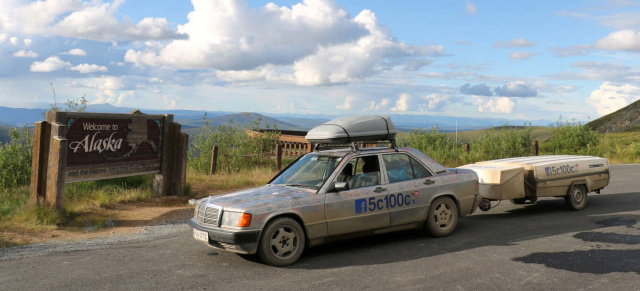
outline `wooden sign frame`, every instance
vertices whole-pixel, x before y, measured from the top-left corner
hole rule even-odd
[[[156,115],[148,115],[136,110],[129,114],[119,114],[46,111],[45,121],[35,122],[34,135],[31,188],[31,200],[50,205],[58,209],[62,208],[65,183],[69,183],[148,174],[153,174],[153,191],[160,195],[184,195],[188,144],[188,135],[181,132],[181,125],[174,122],[172,114]]]

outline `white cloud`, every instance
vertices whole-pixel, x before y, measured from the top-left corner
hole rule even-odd
[[[448,95],[436,93],[433,93],[422,98],[426,101],[426,103],[424,107],[430,111],[443,111],[445,106],[449,104],[450,102],[450,98]]]
[[[394,107],[389,110],[394,111],[401,112],[412,111],[416,111],[417,109],[417,105],[416,105],[414,100],[413,99],[410,95],[406,93],[402,93],[399,97],[395,104],[395,107]]]
[[[72,49],[66,52],[62,53],[64,55],[83,56],[87,56],[86,50],[85,52],[84,50],[77,48],[74,49]]]
[[[144,85],[147,78],[143,78],[134,76],[122,76],[120,77],[109,76],[103,77],[82,79],[79,81],[73,80],[69,85],[70,87],[79,88],[87,88],[105,90],[110,90],[114,91],[119,90],[134,90],[140,88]]]
[[[478,96],[472,96],[475,100],[473,104],[477,106],[478,112],[483,113],[504,113],[508,114],[512,113],[515,106],[515,104],[510,98],[506,97],[490,98]]]
[[[582,45],[576,45],[568,47],[556,47],[552,48],[556,56],[561,57],[582,56],[593,49],[593,45],[589,44],[584,44]]]
[[[38,54],[32,51],[20,50],[22,51],[15,52],[13,55],[14,57],[29,58],[37,58],[38,56]]]
[[[86,64],[82,64],[69,68],[69,70],[76,71],[83,74],[89,73],[102,72],[106,72],[108,71],[107,67],[94,64],[90,64],[84,63]]]
[[[640,32],[635,32],[631,30],[622,30],[620,31],[616,31],[611,33],[606,37],[599,40],[595,43],[595,47],[605,50],[621,51],[640,52]]]
[[[343,104],[337,106],[336,108],[342,110],[350,110],[352,107],[352,103],[354,103],[355,99],[353,96],[347,96]]]
[[[420,58],[418,59],[413,59],[408,62],[406,69],[408,71],[416,71],[420,69],[425,66],[429,65],[435,61],[428,59]]]
[[[465,6],[465,11],[470,14],[474,14],[473,15],[477,14],[477,10],[475,6],[475,3],[467,2]]]
[[[20,40],[16,37],[11,37],[10,39],[9,37],[9,42],[13,45],[17,45],[19,41]]]
[[[608,82],[604,82],[599,88],[591,93],[590,97],[586,98],[586,102],[590,105],[594,107],[601,116],[606,115],[624,107],[640,99],[640,88],[636,86],[628,84],[618,85]]]
[[[534,53],[529,51],[523,51],[521,52],[514,52],[509,55],[510,59],[515,60],[524,60],[529,59],[532,55],[533,57]]]
[[[500,40],[493,45],[493,48],[512,48],[517,47],[522,48],[527,47],[531,47],[535,45],[536,44],[523,38],[517,38],[519,39],[515,39],[508,41],[510,42],[505,43],[501,40]]]
[[[62,61],[61,59],[56,56],[52,56],[41,62],[37,61],[33,63],[30,67],[30,71],[35,72],[50,72],[58,70],[72,65],[68,62]]]
[[[611,63],[587,61],[577,61],[572,64],[572,66],[581,70],[580,72],[563,72],[552,75],[549,77],[556,79],[590,80],[599,81],[628,82],[632,82],[640,77],[640,71],[634,70],[631,67],[623,65],[619,63]]]
[[[25,5],[19,5],[18,2],[7,4],[4,11],[0,11],[0,27],[13,32],[36,35],[55,35],[106,42],[126,40],[169,39],[181,38],[174,29],[169,28],[167,20],[163,18],[146,18],[136,23],[125,17],[121,22],[115,17],[119,7],[125,1],[117,0],[110,3],[104,3],[99,0],[88,2],[77,0],[46,0],[33,2]]]
[[[23,42],[25,45],[26,46],[30,46],[32,42],[32,40],[30,39],[24,39]]]
[[[534,97],[538,94],[537,90],[532,88],[522,81],[512,81],[500,87],[495,87],[494,91],[497,96],[510,97]]]
[[[388,29],[379,24],[373,11],[365,10],[353,18],[336,3],[329,0],[308,0],[290,7],[281,7],[271,3],[257,10],[251,9],[245,1],[193,0],[194,11],[188,15],[189,22],[179,27],[179,32],[189,35],[188,39],[175,40],[165,46],[147,46],[141,50],[129,49],[124,59],[139,66],[166,66],[191,69],[206,68],[216,69],[218,77],[224,80],[268,80],[312,86],[346,83],[360,80],[391,68],[380,65],[384,62],[403,64],[420,57],[440,55],[445,48],[432,45],[427,46],[411,45],[395,40]]]
[[[5,42],[8,38],[8,35],[3,33],[1,33],[0,36],[0,43],[1,43]]]
[[[369,107],[364,110],[366,111],[384,111],[388,110],[391,104],[391,100],[387,98],[383,98],[380,102],[371,101],[369,104]]]

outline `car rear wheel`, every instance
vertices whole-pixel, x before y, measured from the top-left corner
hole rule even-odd
[[[454,201],[448,197],[441,197],[434,200],[431,204],[425,225],[427,232],[435,237],[442,237],[450,235],[456,228],[458,220],[458,208]]]
[[[293,219],[286,217],[282,217],[274,220],[269,223],[264,230],[259,243],[258,250],[258,254],[265,263],[275,266],[286,266],[295,263],[301,256],[305,246],[305,234],[300,224]]]
[[[565,197],[565,201],[569,209],[574,210],[581,210],[586,206],[587,202],[587,188],[583,185],[573,185],[570,189],[569,194]]]

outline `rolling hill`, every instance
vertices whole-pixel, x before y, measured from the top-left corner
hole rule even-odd
[[[635,131],[640,131],[640,100],[638,100],[625,107],[614,112],[587,123],[587,126],[601,133],[608,132],[613,133]]]

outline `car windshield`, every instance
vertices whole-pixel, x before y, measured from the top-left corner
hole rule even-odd
[[[283,185],[307,188],[315,189],[319,189],[327,178],[331,175],[342,158],[341,157],[323,156],[313,154],[302,157],[274,180],[271,184],[278,185]]]

